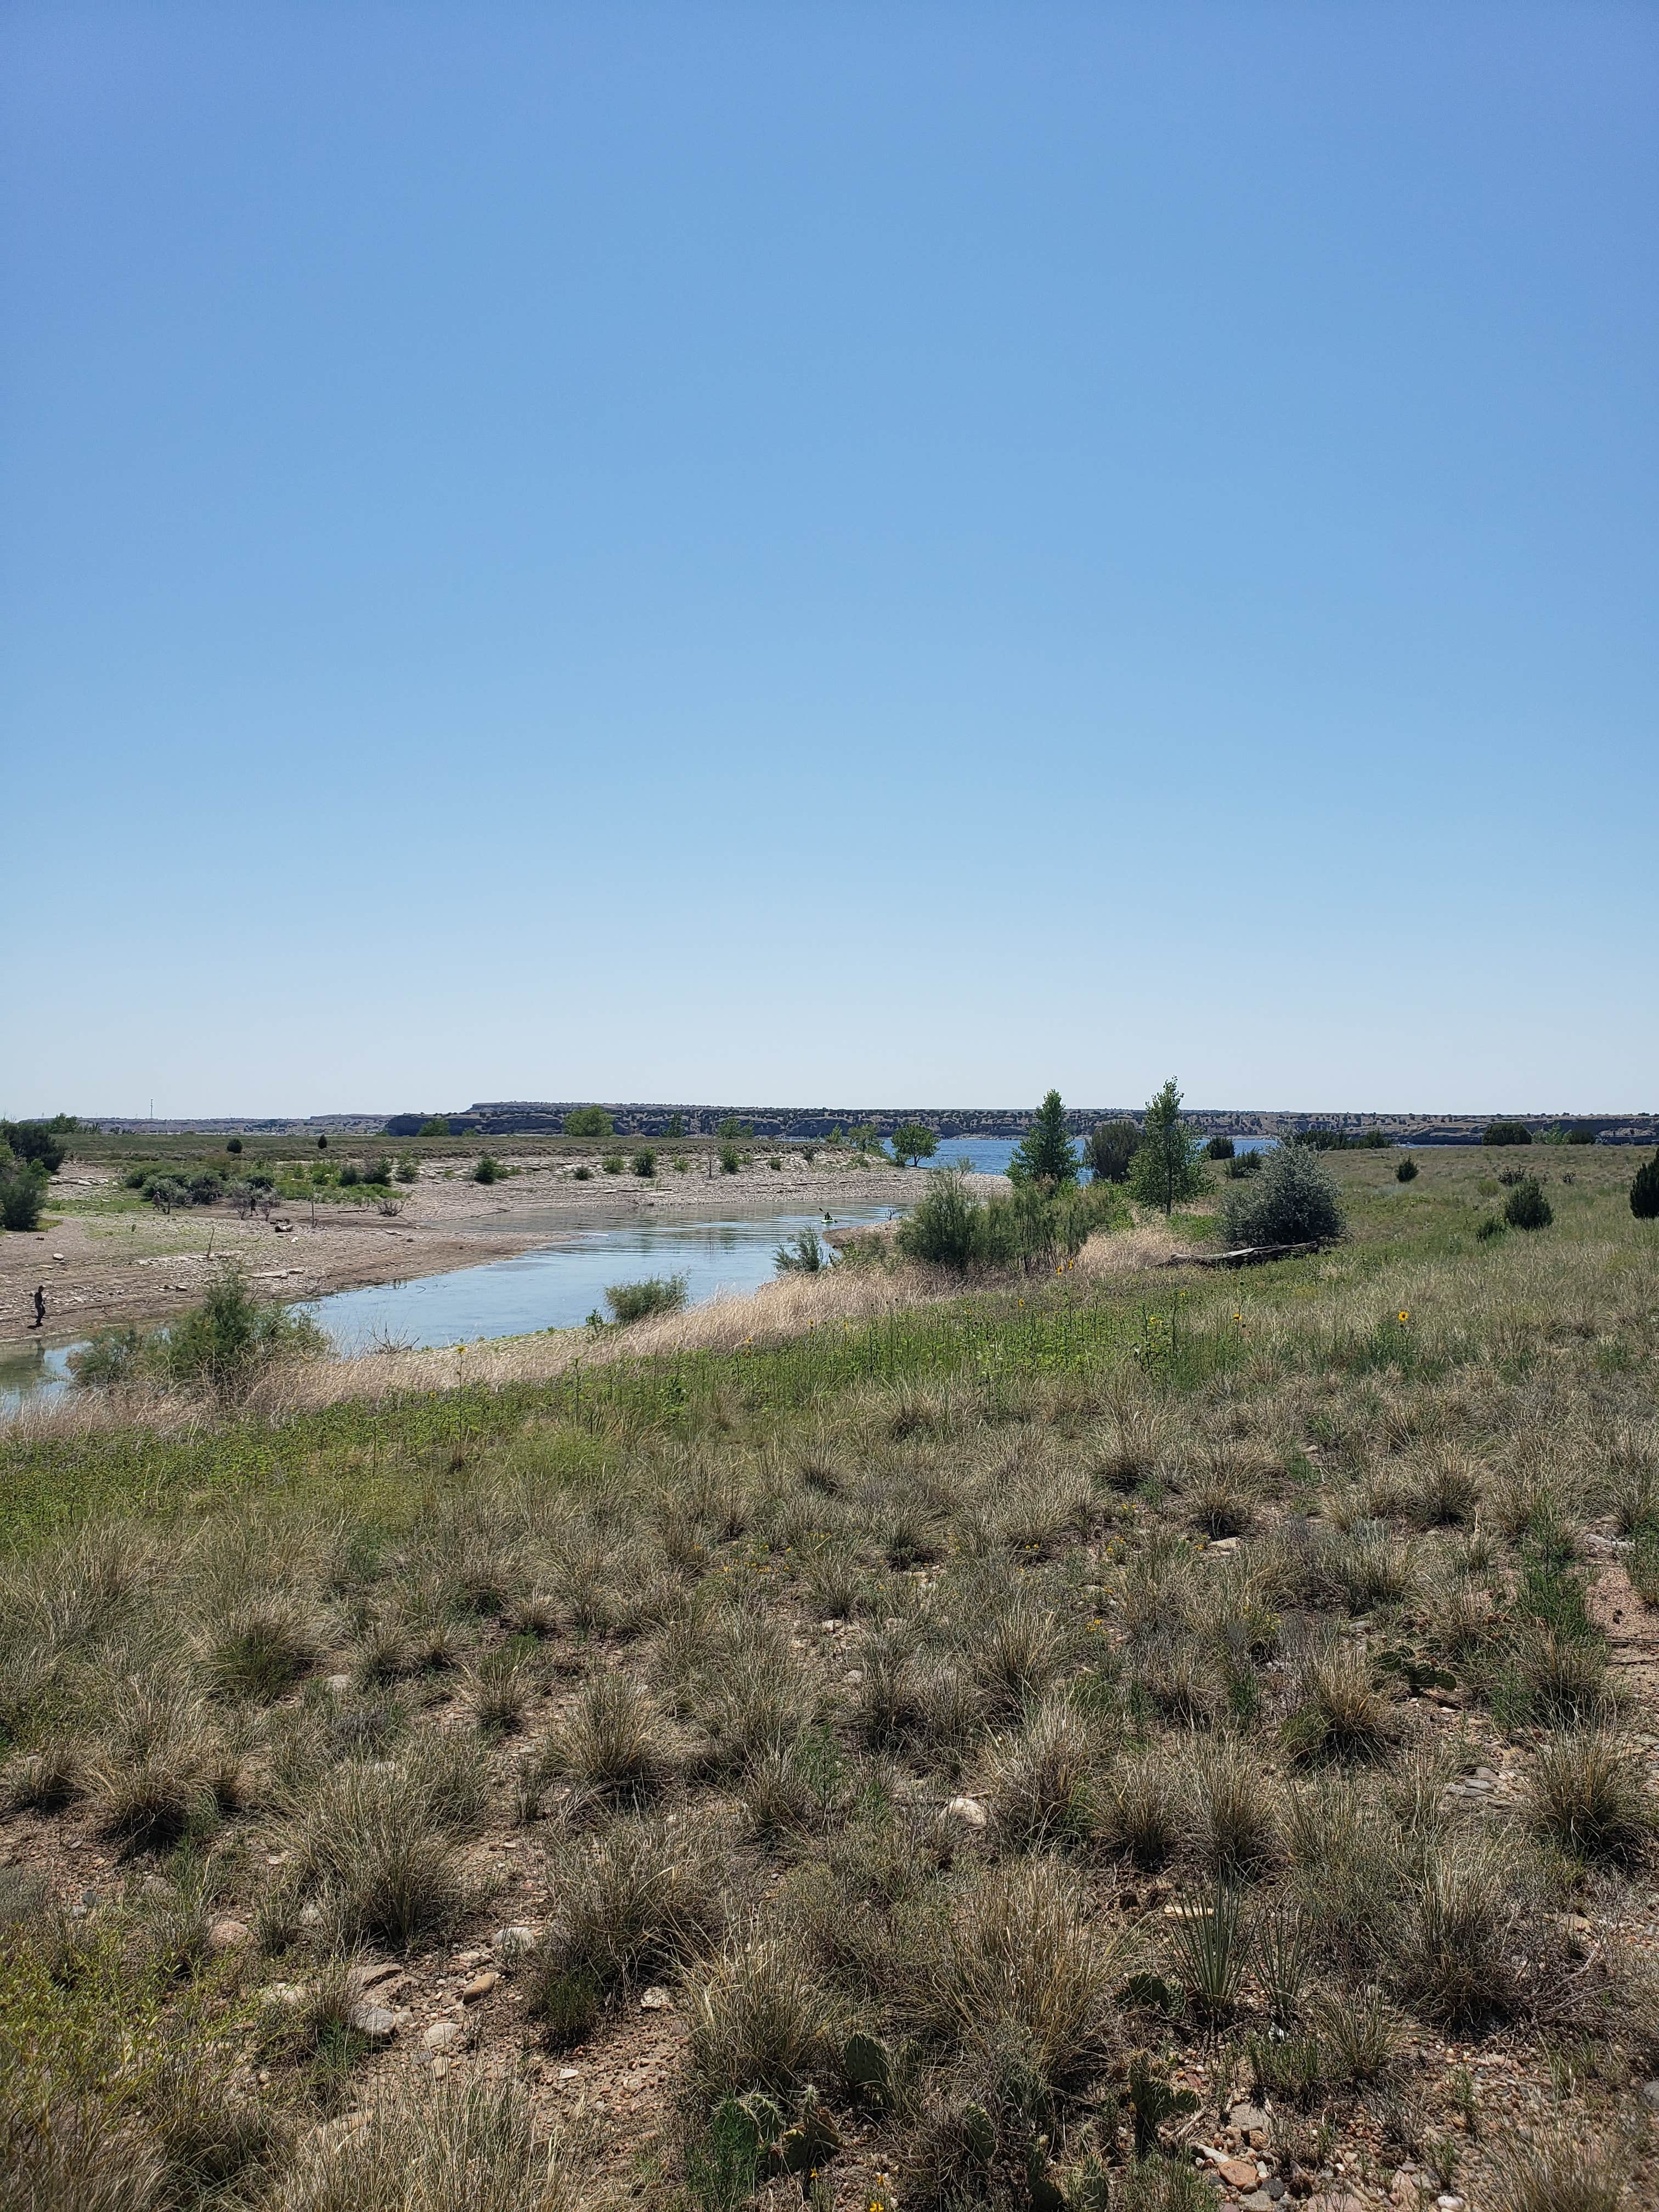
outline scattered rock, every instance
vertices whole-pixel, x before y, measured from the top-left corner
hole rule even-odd
[[[337,1695],[343,1694],[350,1689],[351,1679],[349,1674],[341,1673],[329,1675],[325,1680],[325,1686],[331,1692]]]
[[[957,1796],[951,1800],[947,1808],[948,1815],[972,1827],[981,1829],[988,1826],[988,1814],[983,1804],[968,1796]]]
[[[1248,2103],[1242,2103],[1230,2109],[1229,2118],[1231,2125],[1244,2133],[1264,2130],[1268,2126],[1267,2115],[1261,2108]]]
[[[307,1928],[314,1928],[321,1924],[323,1917],[322,1909],[314,1902],[308,1902],[301,1908],[299,1919],[301,1925]]]
[[[216,1952],[226,1952],[238,1948],[248,1941],[250,1932],[246,1924],[232,1917],[223,1917],[212,1922],[208,1932],[208,1948]]]
[[[422,2033],[422,2041],[424,2049],[436,2052],[447,2051],[453,2048],[463,2040],[465,2032],[460,2024],[453,2021],[439,2021],[429,2026]]]
[[[153,1874],[144,1877],[138,1886],[138,1893],[141,1898],[159,1900],[171,1899],[176,1893],[173,1885],[162,1877]]]
[[[361,2002],[353,2007],[348,2016],[351,2028],[376,2044],[388,2041],[396,2033],[402,2021],[408,2018],[407,2013],[400,2014],[383,2006]]]
[[[497,1929],[492,1938],[492,1948],[499,1959],[507,1960],[519,1957],[533,1948],[537,1939],[533,1929],[526,1925],[515,1923]]]
[[[476,2002],[490,1995],[499,1984],[501,1976],[495,1971],[485,1971],[476,1975],[465,1984],[461,1992],[462,2002],[465,2003]]]
[[[1237,2190],[1254,2190],[1259,2179],[1255,2160],[1239,2158],[1229,2158],[1223,2160],[1216,2169],[1228,2187]]]
[[[1350,2191],[1340,2188],[1321,2191],[1307,2200],[1307,2212],[1367,2212],[1367,2209],[1361,2199]]]
[[[1240,2199],[1245,2212],[1272,2212],[1275,2201],[1265,2188],[1257,2188]]]
[[[865,1677],[861,1669],[853,1668],[846,1671],[842,1678],[843,1684],[849,1686],[854,1686],[860,1684]]]
[[[277,1982],[263,1987],[259,1992],[260,2001],[264,2003],[295,2006],[303,2001],[307,1988],[304,1983]]]
[[[640,2008],[651,2011],[672,2009],[672,2001],[667,1990],[660,1986],[654,1985],[643,1991],[640,1999]]]

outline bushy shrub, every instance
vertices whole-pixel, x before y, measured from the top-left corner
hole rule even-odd
[[[1506,1232],[1506,1224],[1501,1215],[1487,1214],[1483,1217],[1477,1225],[1475,1234],[1479,1241],[1491,1241],[1503,1237]]]
[[[31,1231],[38,1227],[46,1186],[46,1176],[33,1163],[16,1163],[0,1168],[0,1223],[8,1231]]]
[[[1510,1225],[1527,1231],[1548,1227],[1553,1220],[1553,1212],[1540,1183],[1534,1177],[1523,1177],[1511,1191],[1504,1208],[1504,1218]]]
[[[339,1171],[338,1182],[342,1187],[356,1187],[362,1179],[360,1170],[354,1163],[345,1163]],[[477,1179],[493,1180],[493,1176],[488,1177],[480,1176]]]
[[[418,1162],[414,1156],[405,1155],[399,1158],[396,1170],[396,1178],[398,1182],[409,1184],[417,1182],[419,1174]]]
[[[1408,1155],[1398,1163],[1395,1171],[1396,1181],[1403,1184],[1416,1179],[1419,1171],[1415,1160]]]
[[[1075,1255],[1093,1229],[1118,1225],[1123,1218],[1122,1203],[1109,1183],[1092,1184],[1085,1188],[1029,1181],[1017,1185],[1011,1194],[978,1200],[968,1193],[963,1170],[951,1169],[932,1175],[928,1191],[901,1223],[894,1242],[900,1255],[962,1271],[972,1267],[1028,1269]]]
[[[69,1354],[68,1365],[76,1383],[87,1388],[113,1388],[134,1378],[140,1370],[142,1358],[149,1340],[141,1330],[131,1328],[100,1332],[80,1349]]]
[[[1344,1234],[1345,1224],[1336,1184],[1316,1149],[1284,1144],[1273,1151],[1252,1187],[1226,1193],[1223,1209],[1225,1233],[1231,1243],[1244,1246],[1335,1241]]]
[[[0,1121],[0,1150],[8,1150],[17,1160],[40,1167],[47,1176],[57,1172],[66,1155],[61,1136],[78,1126],[73,1117],[59,1117],[52,1122]]]
[[[479,1184],[491,1185],[502,1177],[504,1171],[500,1163],[486,1153],[479,1160],[472,1171],[471,1179]]]
[[[1140,1140],[1139,1130],[1133,1121],[1124,1117],[1096,1124],[1089,1134],[1086,1146],[1086,1163],[1094,1179],[1121,1185],[1127,1181],[1131,1164]]]
[[[243,1142],[240,1137],[233,1135],[227,1140],[226,1148],[227,1152],[232,1155],[240,1156],[243,1150]]]
[[[179,1317],[155,1343],[154,1356],[160,1370],[174,1382],[204,1389],[228,1401],[241,1395],[262,1371],[283,1361],[319,1354],[328,1347],[325,1335],[308,1316],[295,1315],[283,1304],[262,1304],[254,1299],[240,1271],[230,1267],[221,1276],[201,1304]]]
[[[643,1179],[653,1179],[656,1173],[657,1155],[653,1148],[641,1147],[633,1154],[631,1164],[633,1174]]]
[[[1656,1151],[1654,1158],[1638,1169],[1632,1182],[1629,1197],[1631,1211],[1636,1218],[1643,1219],[1659,1218],[1659,1151]]]
[[[1504,1147],[1531,1144],[1533,1140],[1530,1130],[1525,1123],[1518,1121],[1500,1119],[1490,1123],[1483,1133],[1482,1144],[1487,1147]]]
[[[589,1105],[574,1109],[565,1117],[564,1132],[568,1136],[594,1139],[608,1138],[614,1133],[614,1123],[611,1115],[600,1105]]]
[[[655,1316],[683,1310],[688,1299],[687,1279],[684,1273],[607,1286],[605,1295],[616,1322],[623,1324]]]
[[[783,1274],[811,1274],[822,1272],[834,1265],[836,1256],[833,1248],[826,1245],[811,1226],[798,1232],[796,1237],[780,1244],[775,1251],[775,1263],[777,1272]]]
[[[1218,1134],[1212,1137],[1205,1146],[1205,1157],[1212,1161],[1221,1162],[1230,1160],[1235,1156],[1235,1143],[1231,1136]]]
[[[739,1171],[740,1159],[736,1146],[728,1142],[721,1145],[719,1154],[721,1174],[735,1176]]]
[[[601,1161],[601,1167],[606,1175],[620,1175],[623,1170],[625,1163],[621,1154],[611,1154],[604,1157]]]
[[[1261,1149],[1253,1148],[1242,1152],[1237,1152],[1227,1163],[1227,1176],[1230,1180],[1239,1181],[1253,1178],[1262,1171],[1267,1156]]]

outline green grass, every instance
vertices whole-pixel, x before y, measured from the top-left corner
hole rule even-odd
[[[171,2037],[199,2057],[222,2045],[277,1977],[328,1994],[356,1943],[409,1947],[408,1972],[452,1934],[470,1947],[509,1916],[488,1889],[489,1856],[545,1868],[513,2001],[479,2012],[503,2079],[580,2038],[617,2055],[647,2031],[636,1999],[668,1984],[685,2029],[650,2118],[616,2118],[599,2173],[629,2171],[630,2124],[657,2129],[651,2207],[703,2185],[711,2143],[735,2109],[776,2167],[848,2139],[902,2203],[1100,2201],[1091,2173],[1109,2170],[1113,2203],[1184,2201],[1188,2172],[1129,2163],[1125,2085],[1179,2081],[1214,2142],[1253,2066],[1275,2102],[1274,2166],[1298,2198],[1338,2157],[1429,2157],[1454,2132],[1482,2203],[1502,2135],[1462,2126],[1446,2039],[1498,2057],[1593,2142],[1616,2123],[1619,2088],[1659,2050],[1659,2008],[1644,1961],[1623,1943],[1577,1943],[1643,1920],[1656,1817],[1633,1740],[1655,1720],[1638,1690],[1613,1695],[1590,1533],[1644,1529],[1658,1449],[1659,1231],[1632,1220],[1626,1161],[1578,1152],[1547,1234],[1478,1243],[1480,1156],[1420,1153],[1422,1172],[1399,1186],[1389,1154],[1334,1154],[1352,1234],[1340,1248],[1238,1274],[1079,1268],[771,1343],[579,1364],[553,1380],[345,1401],[277,1422],[240,1415],[167,1433],[135,1425],[0,1442],[0,1782],[5,1803],[42,1824],[91,1822],[131,1890],[102,1907],[90,1941],[38,1913],[15,1937],[1,1929],[31,2096],[80,2095],[156,2164],[155,2203],[206,2203],[228,2186],[264,2203],[256,2167],[300,2159],[307,2117],[368,2091],[333,1996],[244,2085],[230,2118],[206,2087],[185,2109],[144,2070]],[[267,1948],[213,1963],[204,1948],[209,1891],[222,1891]],[[173,2142],[208,2143],[211,2184],[179,2180]],[[1506,1810],[1466,1787],[1479,1765],[1506,1776]],[[68,1990],[62,2034],[30,2025]],[[139,1878],[163,1875],[171,1900],[147,1903]],[[376,2111],[395,2112],[395,2047]]]

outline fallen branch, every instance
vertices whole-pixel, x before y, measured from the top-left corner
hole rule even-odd
[[[1323,1248],[1322,1239],[1309,1242],[1240,1248],[1219,1254],[1200,1254],[1186,1253],[1172,1255],[1162,1263],[1167,1267],[1190,1265],[1208,1267],[1241,1267],[1317,1253]]]

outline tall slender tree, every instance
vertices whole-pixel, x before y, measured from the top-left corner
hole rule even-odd
[[[1066,1127],[1064,1109],[1058,1090],[1051,1090],[1046,1096],[1024,1139],[1012,1154],[1008,1169],[1009,1178],[1016,1182],[1073,1183],[1077,1180],[1079,1162]]]
[[[1195,1195],[1207,1186],[1199,1159],[1201,1141],[1192,1133],[1181,1115],[1182,1093],[1171,1077],[1149,1102],[1144,1116],[1142,1140],[1133,1163],[1130,1181],[1133,1194],[1143,1204],[1158,1206],[1169,1214],[1176,1200]]]

